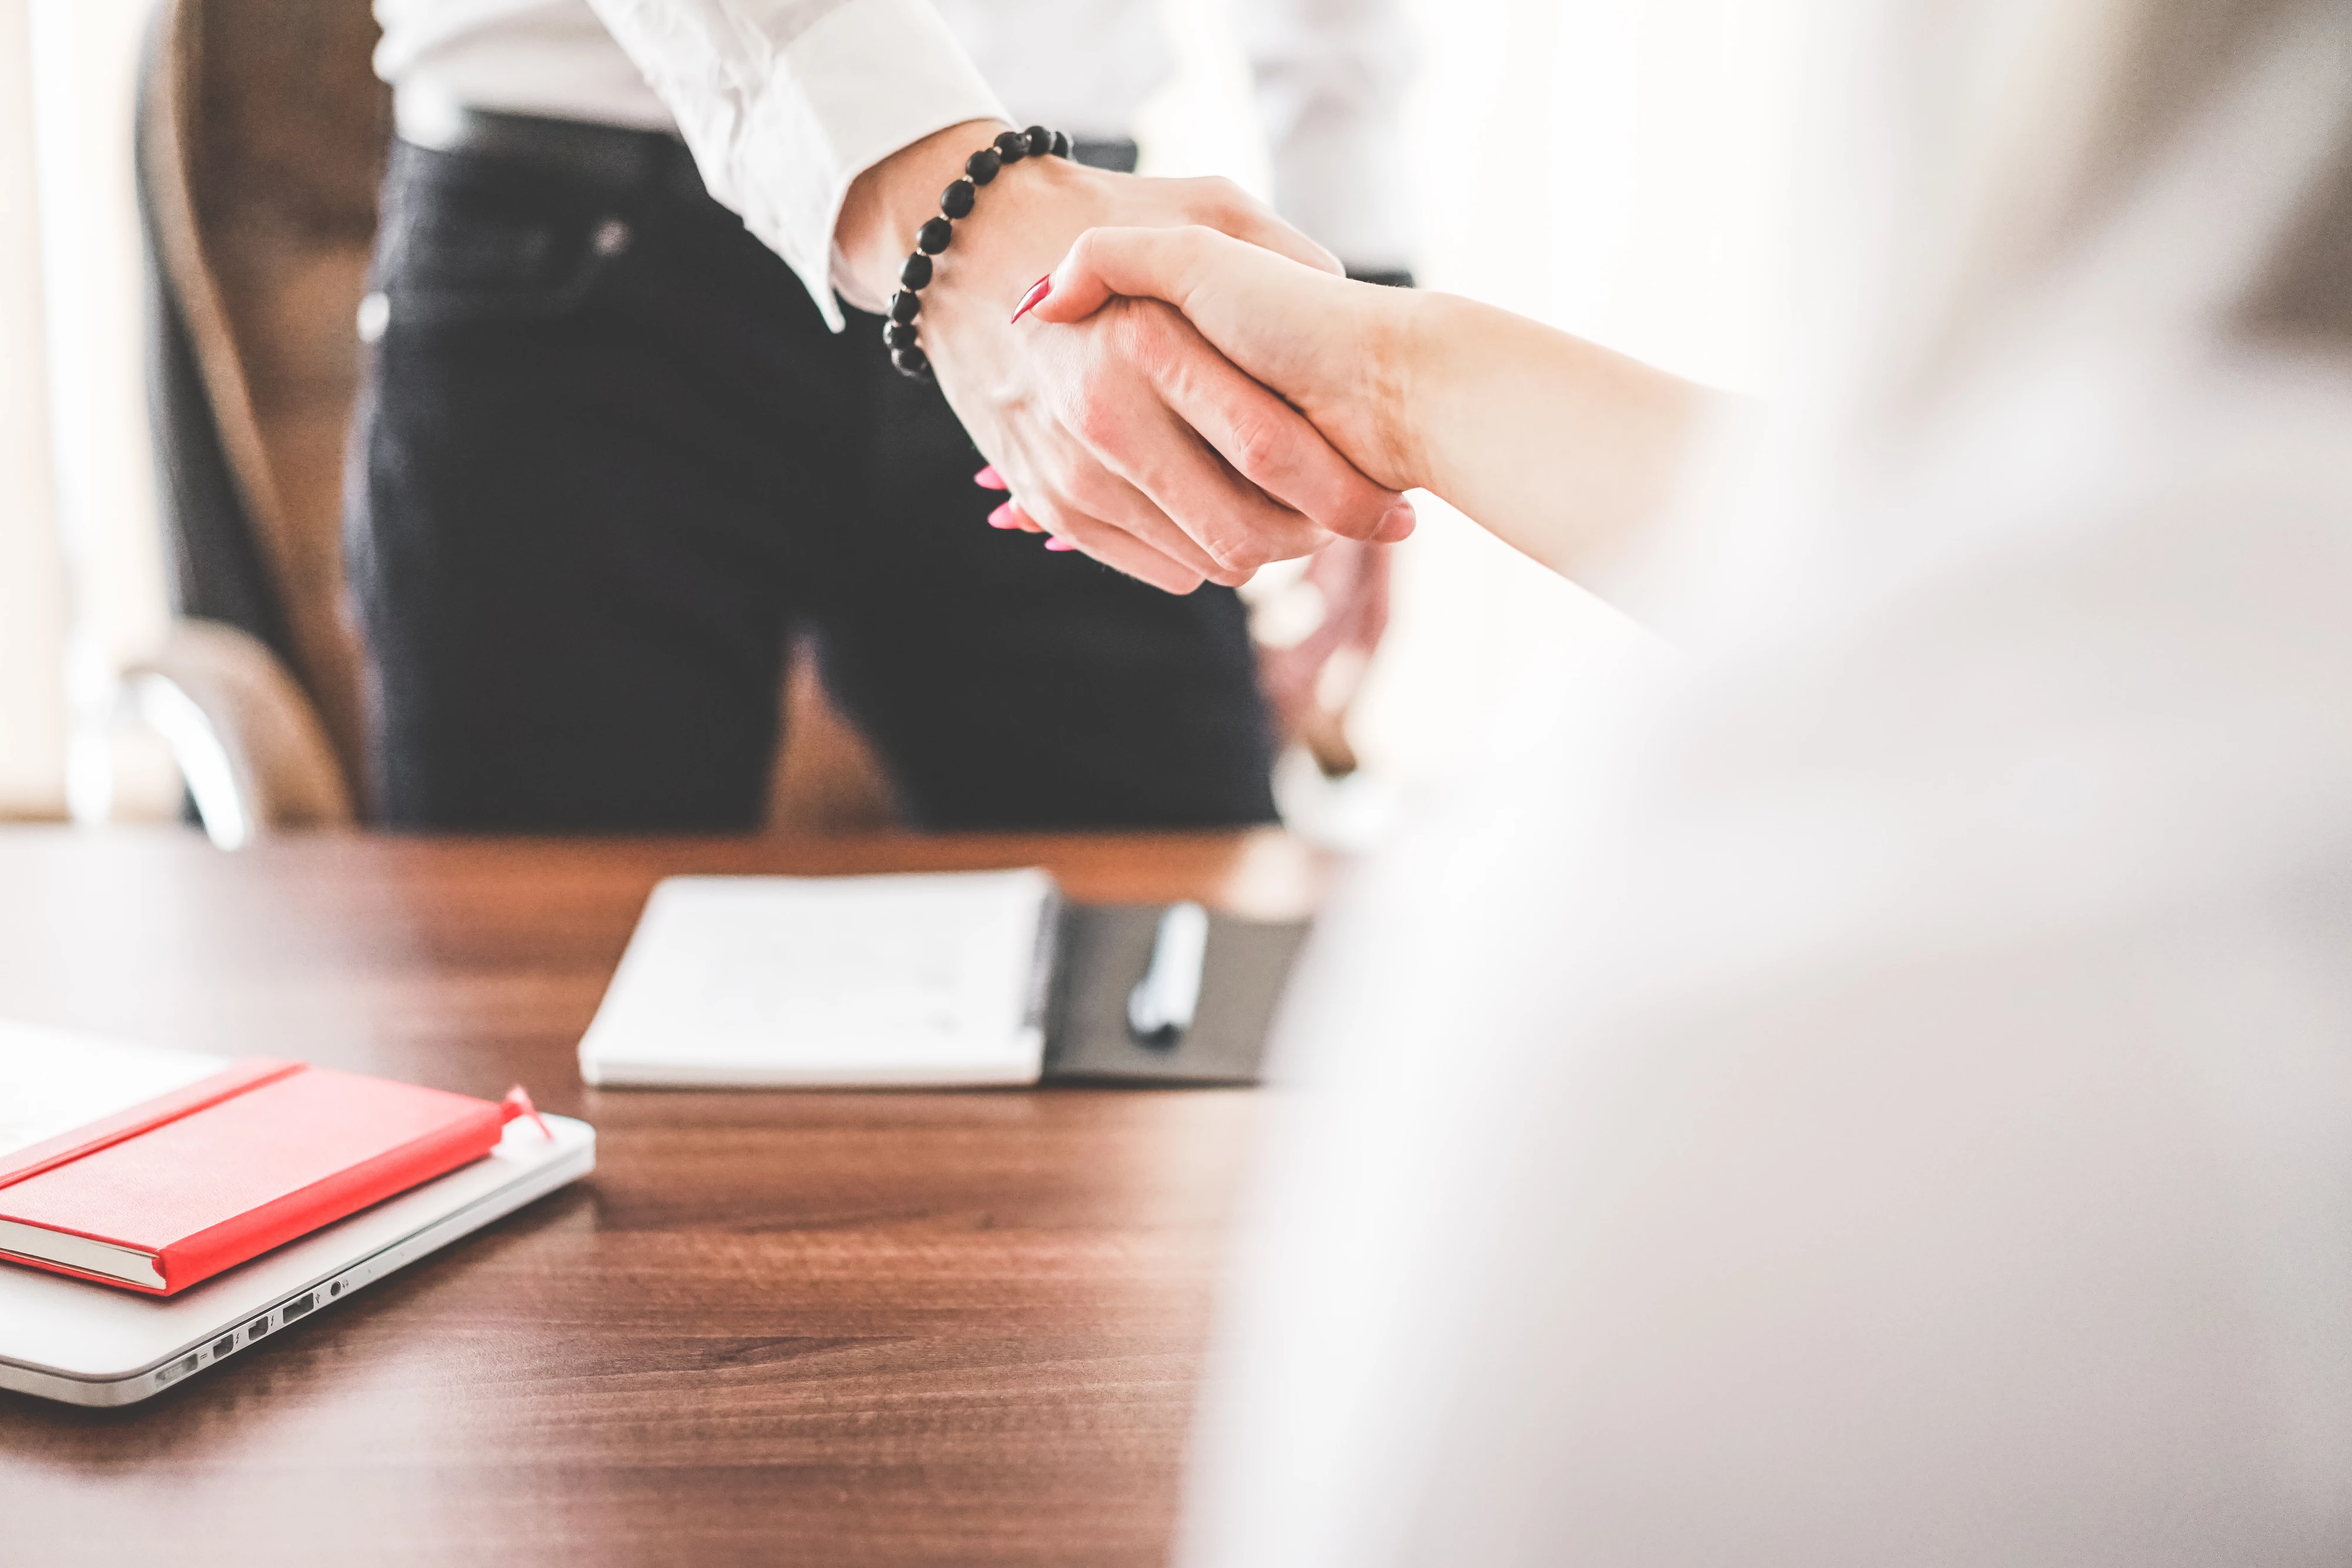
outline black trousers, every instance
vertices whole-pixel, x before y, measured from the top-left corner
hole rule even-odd
[[[682,148],[646,137],[647,157],[585,167],[394,145],[373,277],[383,315],[354,434],[346,515],[352,586],[373,664],[373,739],[377,814],[391,826],[523,831],[741,831],[758,822],[777,736],[780,685],[796,631],[814,630],[827,688],[876,743],[911,823],[936,828],[1211,826],[1270,821],[1270,736],[1241,604],[1213,585],[1178,599],[982,520],[1000,497],[972,485],[982,460],[937,391],[890,370],[871,316],[830,333],[795,276],[703,191]]]

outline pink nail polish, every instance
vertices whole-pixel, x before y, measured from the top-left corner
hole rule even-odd
[[[1016,322],[1050,294],[1052,287],[1052,277],[1050,273],[1034,283],[1021,300],[1012,317],[1012,321]]]
[[[1045,541],[1045,549],[1049,551],[1056,551],[1063,552],[1075,550],[1076,547],[1068,541],[1058,537],[1049,536]]]
[[[1010,500],[999,505],[988,515],[987,521],[992,528],[1002,529],[1018,528],[1020,525],[1014,505]]]
[[[972,477],[975,485],[983,488],[1002,491],[1009,489],[1009,486],[993,465],[986,465]]]

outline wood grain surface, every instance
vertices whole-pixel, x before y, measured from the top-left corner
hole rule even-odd
[[[587,1091],[572,1056],[654,880],[669,873],[853,871],[1048,865],[1079,900],[1200,899],[1263,918],[1303,914],[1318,899],[1325,866],[1280,835],[775,841],[446,841],[358,836],[280,839],[231,856],[186,833],[0,830],[0,1015],[207,1051],[284,1054],[492,1097],[520,1080],[545,1108],[587,1118],[601,1134],[596,1175],[142,1406],[96,1413],[0,1393],[0,1561],[10,1567],[169,1562],[178,1564],[1147,1564],[1164,1558],[1221,1239],[1253,1114],[1243,1091],[718,1093]]]

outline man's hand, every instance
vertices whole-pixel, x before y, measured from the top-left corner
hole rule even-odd
[[[1007,166],[982,192],[921,295],[920,342],[950,403],[1011,491],[1014,507],[1048,531],[1108,563],[1171,591],[1188,592],[1204,580],[1236,585],[1264,562],[1312,553],[1333,537],[1394,541],[1412,529],[1410,504],[1361,475],[1298,413],[1216,353],[1179,313],[1158,301],[1118,300],[1069,325],[1011,319],[1015,305],[1089,227],[1205,225],[1336,274],[1334,259],[1224,180],[1140,180],[1046,156]],[[940,194],[1002,127],[975,121],[935,134],[867,170],[852,187],[836,231],[836,279],[853,304],[880,309],[920,224],[937,212]]]

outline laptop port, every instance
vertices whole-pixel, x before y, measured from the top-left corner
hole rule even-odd
[[[268,1313],[247,1324],[247,1333],[248,1341],[257,1340],[268,1332],[270,1324]]]
[[[285,1322],[290,1322],[312,1311],[316,1304],[315,1292],[308,1292],[285,1303],[282,1309],[282,1316]]]
[[[212,1347],[212,1354],[215,1360],[226,1356],[234,1350],[236,1343],[236,1336],[234,1333],[218,1339]]]

